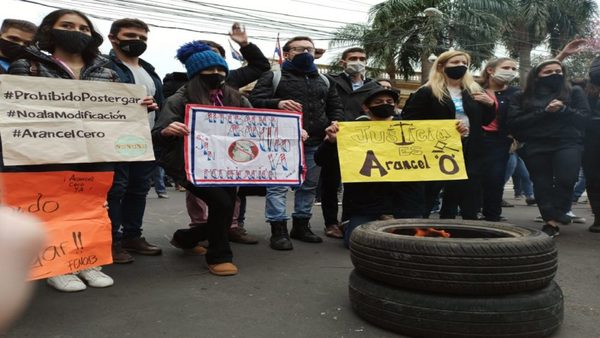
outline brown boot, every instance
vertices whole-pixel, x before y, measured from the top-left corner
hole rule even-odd
[[[228,235],[229,241],[237,243],[246,244],[256,244],[258,243],[258,239],[253,236],[249,235],[245,229],[244,230],[243,224],[241,224],[237,227],[231,228],[228,231]]]
[[[344,238],[343,237],[343,233],[338,224],[334,224],[326,226],[325,231],[325,235],[328,237],[340,239]]]
[[[122,248],[129,251],[144,255],[159,255],[163,252],[158,246],[151,244],[146,241],[144,237],[140,237],[138,238],[126,239],[122,239],[121,244]]]
[[[124,264],[131,263],[135,260],[134,257],[125,250],[119,245],[113,245],[112,249],[113,263],[118,264]]]
[[[221,264],[208,265],[209,270],[213,275],[222,276],[229,276],[236,275],[238,272],[238,268],[232,263],[219,263]]]

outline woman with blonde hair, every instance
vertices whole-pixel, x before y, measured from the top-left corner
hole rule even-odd
[[[487,221],[502,221],[502,200],[509,154],[513,139],[509,137],[506,125],[506,117],[509,99],[520,89],[510,85],[517,75],[517,62],[511,58],[503,57],[490,60],[483,69],[478,81],[486,91],[496,102],[496,118],[488,125],[483,127],[482,145],[483,149],[483,165],[485,169],[482,173],[482,213]],[[527,196],[528,204],[532,197]]]
[[[477,215],[480,205],[480,180],[483,149],[481,145],[483,134],[482,126],[487,125],[494,120],[496,103],[473,78],[468,71],[471,61],[470,55],[462,51],[448,51],[441,54],[434,63],[431,69],[428,82],[412,94],[405,106],[402,114],[403,118],[409,120],[457,119],[457,127],[463,137],[463,149],[467,172],[469,179],[460,181],[432,182],[426,184],[426,209],[423,216],[427,217],[440,190],[444,187],[444,194],[440,218],[455,218],[459,205],[463,219],[477,219]]]

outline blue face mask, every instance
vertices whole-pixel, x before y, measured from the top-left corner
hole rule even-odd
[[[308,72],[312,71],[317,69],[316,68],[314,62],[314,57],[312,54],[308,53],[303,53],[296,55],[291,61],[291,63],[299,70],[304,72]]]

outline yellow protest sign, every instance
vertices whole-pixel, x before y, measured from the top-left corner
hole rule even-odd
[[[453,180],[467,179],[466,169],[463,156],[461,138],[456,128],[456,120],[437,120],[409,121],[400,120],[396,121],[371,121],[341,122],[337,140],[339,157],[342,179],[343,183],[360,182],[390,182]]]

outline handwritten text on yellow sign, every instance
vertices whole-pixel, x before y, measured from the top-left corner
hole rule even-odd
[[[375,121],[341,122],[338,137],[338,149],[342,178],[342,182],[392,182],[415,181],[458,180],[467,178],[462,149],[461,137],[456,129],[456,120],[450,120],[402,121]]]

